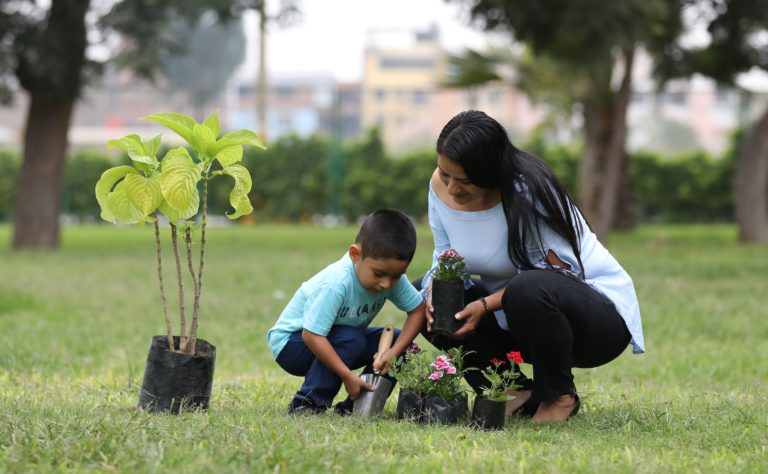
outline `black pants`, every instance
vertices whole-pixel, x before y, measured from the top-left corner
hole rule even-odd
[[[542,401],[549,401],[561,395],[576,393],[571,368],[590,368],[606,364],[620,355],[628,346],[631,336],[623,320],[611,301],[585,283],[567,275],[547,270],[534,270],[521,273],[513,278],[505,291],[502,302],[510,331],[501,330],[492,314],[484,317],[475,333],[460,341],[442,337],[432,343],[440,349],[461,345],[466,350],[478,350],[478,357],[467,361],[467,365],[482,368],[488,366],[490,357],[502,358],[507,351],[519,350],[524,360],[533,366],[533,396]],[[467,380],[477,392],[476,383],[467,376]],[[468,295],[469,302],[484,295]],[[484,381],[481,374],[474,371],[469,374],[476,374]],[[466,293],[478,290],[470,289]]]

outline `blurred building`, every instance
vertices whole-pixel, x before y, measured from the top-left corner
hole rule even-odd
[[[98,82],[86,87],[75,107],[72,123],[69,132],[70,147],[84,148],[105,149],[108,140],[131,134],[137,134],[147,139],[157,133],[164,132],[164,139],[171,143],[178,143],[182,140],[160,126],[140,118],[154,113],[172,111],[194,116],[195,114],[189,102],[181,95],[170,92],[161,81],[153,83],[136,78],[128,72],[119,72],[108,66],[105,72]],[[20,146],[23,140],[23,132],[25,125],[28,99],[24,93],[19,93],[11,107],[0,107],[0,145],[13,146]]]
[[[277,76],[269,78],[267,96],[266,119],[266,139],[273,139],[288,134],[295,134],[305,137],[316,133],[326,135],[331,132],[332,122],[332,108],[337,85],[332,77],[328,76]],[[231,82],[227,93],[226,108],[229,128],[259,130],[257,111],[256,82],[240,76]]]
[[[269,75],[266,110],[266,136],[269,141],[287,134],[335,136],[342,140],[358,139],[372,127],[379,127],[388,152],[397,155],[415,148],[432,147],[443,125],[459,111],[472,108],[485,111],[505,126],[515,141],[523,141],[546,117],[546,109],[532,105],[525,95],[503,84],[458,90],[441,88],[439,84],[448,71],[447,54],[440,42],[440,33],[435,25],[421,30],[372,30],[367,35],[362,79],[360,83],[338,83],[329,75]],[[656,92],[648,58],[639,58],[636,64],[633,94],[628,117],[630,129],[628,143],[630,149],[644,148],[665,153],[698,148],[719,154],[728,146],[733,130],[752,121],[768,106],[766,94],[745,99],[733,90],[720,89],[711,81],[701,78],[672,82],[660,93]],[[222,89],[222,95],[207,105],[205,111],[196,112],[183,95],[171,91],[161,82],[151,84],[109,67],[100,82],[87,88],[76,108],[70,139],[71,146],[105,148],[107,140],[134,132],[148,138],[162,129],[139,118],[156,112],[167,111],[182,112],[202,121],[203,115],[217,109],[224,129],[260,129],[257,119],[256,83],[253,77],[234,76]],[[20,93],[13,107],[0,107],[0,145],[20,147],[26,111],[26,97]],[[174,134],[165,133],[166,140],[179,140]]]
[[[423,31],[403,30],[369,30],[365,54],[363,78],[361,86],[362,102],[361,112],[362,128],[379,127],[388,150],[396,153],[419,147],[432,146],[445,123],[459,111],[471,108],[483,110],[510,129],[527,134],[541,119],[544,113],[533,108],[522,94],[502,85],[481,87],[470,90],[443,89],[438,85],[446,75],[448,66],[447,55],[440,43],[439,31],[435,25]]]
[[[438,84],[446,71],[446,54],[440,45],[438,28],[430,27],[423,31],[404,30],[369,31],[363,79],[361,83],[338,83],[328,75],[270,75],[267,94],[266,133],[268,140],[292,133],[304,137],[314,134],[327,135],[334,133],[343,140],[360,138],[372,126],[379,126],[388,151],[397,154],[418,147],[432,146],[443,125],[459,111],[469,108],[482,109],[499,120],[515,135],[530,131],[541,119],[542,113],[534,109],[523,95],[502,86],[490,86],[466,91],[439,89]],[[139,118],[157,112],[173,110],[203,120],[201,115],[217,109],[224,129],[257,129],[256,84],[252,77],[234,76],[225,87],[221,96],[210,103],[205,111],[196,112],[182,94],[169,91],[162,82],[152,83],[140,80],[127,73],[108,68],[101,80],[86,89],[76,108],[69,141],[73,147],[105,148],[107,140],[132,133],[147,137],[160,132],[161,128]],[[0,107],[0,145],[20,146],[26,110],[25,94],[20,94],[14,107]],[[173,141],[176,137],[166,132],[163,138]]]
[[[364,132],[362,124],[361,112],[362,108],[362,95],[360,83],[352,82],[337,84],[337,100],[339,127],[338,133],[342,140],[355,139],[360,137]]]
[[[723,88],[710,79],[696,75],[689,79],[671,81],[659,92],[651,72],[651,59],[646,55],[637,55],[633,80],[633,93],[628,113],[629,134],[628,149],[644,149],[666,154],[701,149],[716,154],[722,153],[730,146],[733,133],[741,127],[746,127],[755,122],[768,106],[768,81],[759,77],[746,87],[753,90],[756,94],[748,95],[733,88]]]

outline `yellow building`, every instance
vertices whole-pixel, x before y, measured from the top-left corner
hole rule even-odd
[[[395,155],[417,148],[433,146],[440,131],[447,121],[458,112],[470,108],[481,109],[501,122],[512,135],[526,135],[543,117],[542,111],[534,109],[525,96],[504,84],[490,85],[469,90],[443,89],[438,85],[446,76],[448,66],[447,55],[440,43],[439,32],[434,26],[425,31],[381,30],[369,32],[365,53],[363,77],[361,87],[361,124],[363,131],[378,125],[387,150]]]

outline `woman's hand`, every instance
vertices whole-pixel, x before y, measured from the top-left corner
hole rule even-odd
[[[427,290],[426,297],[426,309],[425,313],[427,325],[427,331],[432,332],[434,321],[434,308],[432,304],[432,281],[430,281],[429,286]]]
[[[456,315],[456,319],[464,321],[463,326],[455,332],[448,336],[454,339],[462,339],[470,334],[474,333],[481,320],[486,314],[485,308],[484,307],[480,300],[476,300],[471,302],[462,310]]]

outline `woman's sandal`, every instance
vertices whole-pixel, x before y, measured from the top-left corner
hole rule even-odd
[[[579,411],[581,407],[581,401],[579,396],[575,392],[570,395],[574,398],[574,405],[570,412],[564,420],[558,420],[560,421],[564,421],[568,420],[576,415]],[[538,404],[536,404],[536,408],[531,416],[532,418],[538,408]],[[554,420],[546,420],[545,422],[552,421],[556,421]],[[542,422],[542,419],[537,421]]]
[[[531,418],[536,412],[540,404],[540,400],[534,397],[532,392],[530,397],[520,406],[507,415],[510,416],[525,418]],[[533,380],[523,377],[516,381],[518,386],[517,390],[533,390]]]
[[[575,405],[573,409],[569,415],[568,415],[567,419],[569,419],[575,416],[579,411],[581,407],[581,402],[579,397],[578,394],[574,393],[573,395],[575,400]]]
[[[524,418],[532,418],[538,409],[541,402],[538,398],[536,398],[532,395],[519,407],[517,409],[510,413],[510,416],[514,416]]]

